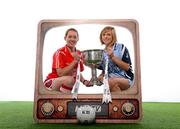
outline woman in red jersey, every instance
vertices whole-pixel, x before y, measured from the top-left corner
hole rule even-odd
[[[66,43],[66,44],[64,47],[60,48],[55,52],[53,56],[52,71],[47,77],[44,82],[44,86],[48,89],[50,90],[54,90],[59,91],[63,93],[70,93],[72,89],[76,79],[77,70],[78,62],[80,62],[80,70],[81,72],[84,70],[83,63],[81,57],[81,52],[78,50],[77,50],[75,46],[76,46],[77,42],[79,39],[78,31],[76,29],[72,28],[71,28],[66,31],[64,39],[65,39]],[[87,86],[91,86],[88,80],[85,80],[81,73],[80,77],[80,80],[83,84]]]

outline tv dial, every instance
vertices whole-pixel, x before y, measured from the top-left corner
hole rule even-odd
[[[116,106],[114,106],[113,109],[114,112],[117,112],[118,111],[118,107]]]
[[[54,111],[54,105],[52,103],[48,102],[47,102],[43,104],[41,108],[41,113],[42,111],[43,115],[48,116],[52,115],[52,114]]]
[[[59,105],[58,107],[58,111],[61,112],[64,110],[63,106]]]
[[[124,103],[122,106],[122,110],[123,114],[127,116],[131,116],[135,111],[135,107],[132,103],[128,102]]]

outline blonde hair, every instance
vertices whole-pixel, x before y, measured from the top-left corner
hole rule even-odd
[[[115,28],[110,26],[106,26],[101,32],[100,34],[100,38],[101,44],[105,44],[104,43],[102,40],[102,36],[105,32],[110,31],[111,31],[112,35],[112,40],[110,44],[111,45],[113,45],[117,40],[115,29]]]

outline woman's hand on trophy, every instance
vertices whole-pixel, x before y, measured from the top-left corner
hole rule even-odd
[[[98,80],[103,83],[104,74],[102,73],[98,76]]]
[[[92,87],[93,85],[93,83],[91,81],[85,80],[84,79],[83,84],[87,87]]]

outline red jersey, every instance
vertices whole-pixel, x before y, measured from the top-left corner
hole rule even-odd
[[[56,51],[53,56],[52,71],[50,74],[48,74],[47,78],[49,79],[53,78],[57,78],[58,76],[56,70],[58,68],[63,68],[69,65],[74,59],[74,58],[71,54],[71,53],[68,48],[69,47],[65,46],[61,48]],[[80,71],[82,72],[84,69],[83,63],[81,59],[80,64]],[[73,71],[72,69],[72,72],[76,72],[77,70],[77,66],[76,64]],[[82,53],[78,50],[76,50],[78,55],[80,56],[81,54]],[[68,74],[72,76],[72,73]]]

